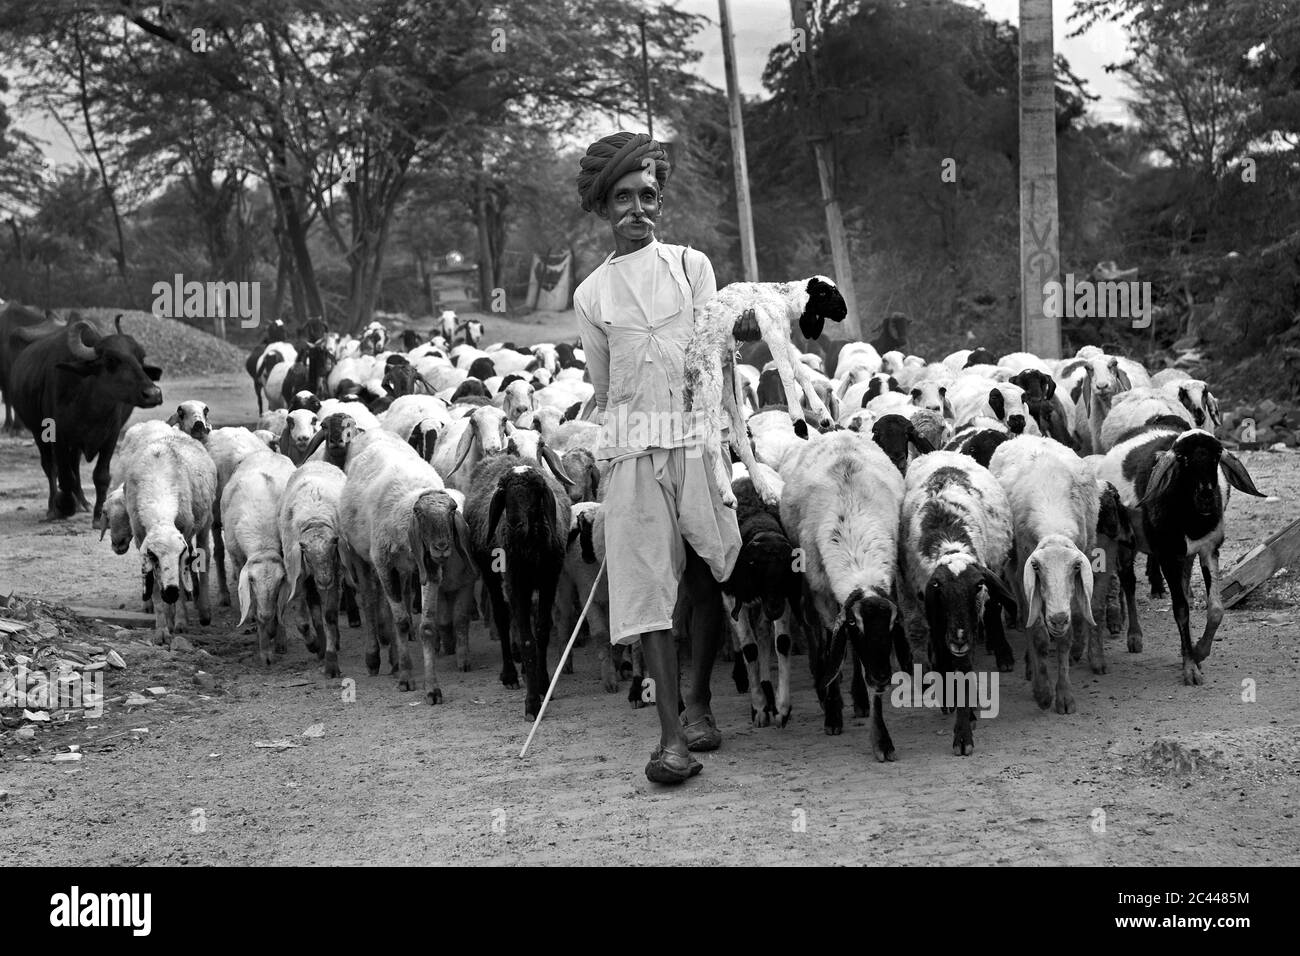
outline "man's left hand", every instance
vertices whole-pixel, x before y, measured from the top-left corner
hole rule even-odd
[[[758,341],[761,337],[761,332],[755,312],[752,308],[744,311],[733,326],[732,334],[737,341],[744,342]]]

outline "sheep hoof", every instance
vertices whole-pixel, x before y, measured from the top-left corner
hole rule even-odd
[[[366,651],[365,660],[367,669],[370,676],[376,676],[379,674],[380,660],[378,650]]]
[[[1201,670],[1198,664],[1190,660],[1185,660],[1183,664],[1183,683],[1187,686],[1202,685],[1205,681]]]
[[[431,706],[440,705],[443,701],[442,691],[438,688],[425,692],[425,702]]]
[[[1076,707],[1074,699],[1071,693],[1067,692],[1063,693],[1057,693],[1054,707],[1055,713],[1062,714],[1070,714],[1075,713]]]
[[[573,674],[574,672],[573,658],[569,655],[565,660],[562,672],[567,675]]]
[[[273,655],[269,653],[260,655],[264,666],[269,667],[273,665],[274,659]]]
[[[1041,710],[1047,710],[1052,707],[1053,697],[1050,688],[1035,686],[1034,691],[1035,700]]]
[[[1127,648],[1130,653],[1141,653],[1143,649],[1142,635],[1139,633],[1129,633],[1127,643]]]
[[[873,755],[878,762],[895,762],[897,759],[895,749],[890,738],[885,734],[880,741],[873,741],[872,746]]]
[[[462,661],[458,661],[457,667],[460,672],[469,672],[471,669],[471,665],[470,660],[466,659]]]
[[[788,726],[791,716],[791,708],[786,708],[778,713],[776,727],[783,728]]]
[[[229,593],[222,593],[219,598],[219,605],[223,607],[231,607],[231,601]]]
[[[770,726],[772,714],[766,710],[758,711],[751,708],[751,717],[752,725],[757,728]]]
[[[853,706],[853,713],[855,718],[864,718],[869,716],[869,709],[866,705],[855,703]]]
[[[535,721],[541,706],[541,702],[540,697],[529,697],[525,707],[525,719],[529,721]]]
[[[500,675],[500,681],[507,689],[519,689],[520,686],[517,674],[513,669],[509,671],[502,671]]]
[[[400,678],[397,682],[397,688],[399,692],[408,692],[414,689],[412,680],[408,677],[406,678]]]
[[[973,735],[968,729],[964,734],[959,731],[954,734],[953,744],[952,748],[954,756],[967,756],[973,753],[975,749]]]
[[[1092,664],[1091,669],[1094,674],[1104,674],[1108,673],[1108,667],[1104,662],[1097,664]]]
[[[842,713],[839,708],[826,711],[824,723],[824,730],[827,735],[838,735],[842,734],[843,727],[842,720]]]
[[[337,678],[341,675],[338,663],[337,653],[327,651],[322,671],[327,678]]]
[[[1015,667],[1014,654],[1008,649],[1005,653],[999,652],[995,655],[998,669],[1002,673],[1009,673],[1013,672]]]

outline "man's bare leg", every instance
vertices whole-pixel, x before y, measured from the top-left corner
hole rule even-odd
[[[647,778],[653,782],[668,784],[680,783],[700,772],[703,766],[689,752],[678,714],[677,651],[671,629],[643,633],[641,637],[646,669],[653,686],[656,706],[661,728],[660,742],[645,769]]]
[[[681,721],[687,730],[686,739],[695,751],[717,750],[722,740],[711,711],[711,673],[726,627],[720,587],[714,578],[708,564],[687,545],[687,562],[682,581],[684,603],[682,621],[691,644],[692,660],[690,689],[685,695],[685,713]]]

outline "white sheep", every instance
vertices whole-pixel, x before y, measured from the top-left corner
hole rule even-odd
[[[278,523],[279,504],[288,480],[294,474],[295,465],[285,456],[264,450],[243,459],[225,484],[221,500],[223,537],[237,585],[241,627],[251,617],[255,620],[258,634],[258,658],[268,667],[273,661],[272,644],[276,653],[283,655],[287,649],[282,626],[288,591]]]
[[[1034,435],[1041,434],[1024,401],[1024,391],[1019,386],[1008,383],[992,382],[977,375],[965,374],[948,386],[946,397],[951,407],[955,424],[958,428],[977,416],[991,417],[1006,424],[1013,432]]]
[[[242,427],[222,427],[209,432],[203,443],[215,465],[217,478],[214,502],[213,542],[218,574],[219,601],[222,606],[230,606],[231,602],[227,581],[221,500],[227,482],[238,466],[246,457],[268,451],[267,445],[253,433]]]
[[[306,451],[319,427],[319,421],[316,414],[308,409],[300,409],[290,412],[284,429],[278,442],[279,450],[296,466],[302,464],[306,458]]]
[[[280,497],[277,518],[287,591],[284,603],[298,612],[300,627],[308,650],[323,659],[323,673],[328,677],[338,677],[339,630],[338,619],[343,580],[338,554],[339,526],[338,503],[345,480],[345,474],[331,463],[310,461],[304,463],[291,474]]]
[[[443,653],[455,653],[458,671],[466,672],[471,669],[470,648],[470,618],[475,602],[476,586],[480,578],[476,567],[464,549],[453,548],[443,565],[442,574],[438,584],[438,605],[436,625],[439,644]],[[452,516],[458,541],[469,542],[469,532],[465,517],[465,494],[449,488],[446,493],[456,503],[456,510]]]
[[[535,390],[530,383],[521,379],[517,379],[512,381],[503,389],[496,393],[493,399],[493,404],[497,407],[502,409],[508,421],[512,423],[517,423],[521,415],[532,410],[536,407]]]
[[[1129,432],[1163,417],[1175,418],[1186,422],[1189,427],[1194,424],[1192,413],[1179,402],[1178,398],[1157,387],[1144,387],[1131,389],[1115,396],[1101,428],[1096,452],[1104,454]]]
[[[414,689],[408,643],[412,635],[412,608],[418,591],[420,606],[419,634],[423,650],[425,701],[431,705],[443,703],[435,665],[439,583],[445,562],[455,549],[468,561],[467,542],[462,542],[453,518],[458,509],[436,471],[399,437],[381,430],[359,435],[352,441],[345,470],[347,478],[340,497],[340,559],[350,584],[357,590],[363,620],[371,635],[365,661],[372,676],[378,673],[381,616],[384,612],[396,631],[389,650],[401,692]]]
[[[883,718],[883,691],[890,681],[889,651],[898,611],[892,597],[895,583],[900,513],[904,492],[904,480],[888,457],[874,443],[857,434],[839,431],[812,436],[782,473],[785,485],[780,508],[781,523],[802,557],[809,603],[804,609],[810,618],[810,662],[815,664],[817,691],[824,705],[826,733],[841,734],[843,725],[839,673],[847,640],[855,647],[873,697],[871,733],[872,751],[878,761],[895,760],[895,751]],[[827,637],[829,650],[819,649]]]
[[[271,367],[266,374],[262,390],[266,400],[266,407],[270,410],[285,408],[286,403],[282,393],[284,379],[297,361],[297,352],[294,346],[286,342],[274,342],[266,347],[259,364],[259,368],[266,368],[268,362],[275,356],[279,356],[281,360]]]
[[[899,598],[914,660],[929,659],[931,670],[972,676],[972,656],[976,637],[982,630],[1002,672],[1011,671],[1015,660],[1002,627],[1002,608],[1015,609],[1015,600],[1000,577],[1013,546],[1011,505],[997,478],[971,458],[955,452],[939,451],[920,457],[908,470],[902,512]],[[972,723],[974,681],[967,677],[966,701],[945,701],[956,710],[952,753],[963,757],[974,750]]]
[[[206,565],[216,485],[216,467],[199,442],[176,431],[150,442],[135,455],[123,480],[124,497],[135,544],[143,556],[143,571],[152,584],[155,622],[159,637],[169,644],[172,634],[181,631],[186,621],[181,589],[198,571],[198,583],[193,589],[201,625],[211,622]],[[181,612],[178,620],[176,610],[179,603]]]
[[[189,400],[181,403],[174,414],[167,419],[167,424],[197,440],[202,441],[210,430],[210,425],[208,418],[210,411],[207,405],[200,401],[194,400]]]
[[[608,586],[606,574],[596,575],[605,558],[604,525],[601,505],[595,502],[580,502],[572,505],[566,555],[562,572],[557,583],[555,605],[555,632],[559,641],[567,641],[590,595],[591,603],[586,619],[587,632],[596,652],[603,690],[608,693],[618,692],[619,675],[615,665],[610,639]]]
[[[1079,443],[1081,452],[1086,454],[1100,452],[1102,427],[1116,396],[1122,392],[1151,384],[1142,368],[1129,360],[1107,355],[1094,347],[1084,347],[1074,359],[1063,363],[1055,374],[1059,391],[1064,391],[1075,404],[1075,416],[1070,435]]]
[[[408,441],[426,461],[431,459],[438,438],[451,420],[448,405],[436,396],[413,394],[398,397],[380,418],[381,427]]]
[[[1218,402],[1205,381],[1188,378],[1165,382],[1160,388],[1173,397],[1191,414],[1193,426],[1216,435],[1222,420]]]
[[[501,409],[488,405],[476,406],[468,416],[452,420],[437,439],[432,464],[448,487],[468,493],[470,489],[470,477],[477,464],[485,456],[504,449],[507,436],[507,420]]]
[[[786,396],[793,396],[798,382],[821,427],[831,424],[830,414],[812,386],[811,370],[799,360],[799,353],[790,340],[790,324],[797,319],[805,337],[818,338],[826,320],[840,321],[847,315],[844,299],[832,281],[820,275],[809,279],[783,283],[733,283],[723,288],[698,313],[685,359],[686,410],[703,412],[703,442],[706,454],[711,454],[716,487],[725,506],[734,508],[737,504],[729,482],[729,461],[721,437],[724,426],[730,425],[729,442],[752,472],[754,462],[739,409],[742,400],[738,379],[733,373],[724,380],[724,368],[733,365],[736,343],[731,331],[743,312],[753,309],[762,337],[775,361]],[[765,502],[775,504],[778,496],[755,475],[755,487]],[[794,419],[804,420],[802,408],[796,403],[788,410]]]
[[[1095,542],[1099,503],[1097,485],[1079,455],[1054,440],[1033,436],[1020,436],[1000,445],[991,457],[990,468],[1007,493],[1012,509],[1015,540],[1015,557],[1011,573],[1016,583],[1022,621],[1028,634],[1028,669],[1035,699],[1041,708],[1053,707],[1061,715],[1075,712],[1075,704],[1069,674],[1072,645],[1087,646],[1089,634],[1085,627],[1096,627],[1092,609],[1093,592],[1092,554]],[[1047,655],[1052,640],[1056,643],[1058,671],[1054,697],[1048,682]]]

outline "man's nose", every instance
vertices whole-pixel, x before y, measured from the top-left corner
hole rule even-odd
[[[640,215],[642,214],[643,210],[639,197],[634,196],[632,200],[632,210],[635,214]]]

